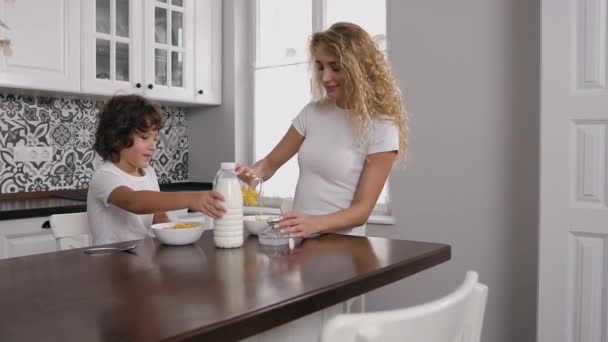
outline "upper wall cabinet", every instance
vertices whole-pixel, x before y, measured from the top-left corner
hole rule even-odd
[[[111,95],[118,93],[137,93],[142,94],[143,73],[142,62],[142,43],[143,13],[141,0],[87,0],[83,3],[82,40],[82,89],[84,93]]]
[[[10,47],[13,53],[7,57],[0,54],[0,86],[5,87],[67,92],[80,92],[80,4],[80,0],[19,0],[17,1],[0,1],[0,16],[10,29],[6,33],[11,42]]]
[[[192,103],[219,104],[221,100],[221,4],[219,0],[93,0],[83,2],[83,39],[82,80],[83,92],[94,94],[139,93],[158,100]]]
[[[221,55],[222,46],[221,42],[222,36],[221,32],[222,24],[221,20],[222,16],[221,5],[220,1],[216,0],[197,0],[195,6],[195,58],[195,102],[211,104],[221,104],[222,88],[221,80],[222,70]]]
[[[192,0],[149,0],[144,3],[145,16],[144,23],[144,74],[146,91],[151,97],[169,100],[194,100],[194,29],[193,20],[194,4]]]

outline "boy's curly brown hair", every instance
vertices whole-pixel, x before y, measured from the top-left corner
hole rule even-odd
[[[373,119],[382,119],[387,118],[397,126],[399,131],[399,154],[398,161],[404,162],[408,147],[408,118],[401,94],[385,56],[371,36],[362,28],[356,24],[344,22],[337,22],[325,31],[313,33],[309,43],[310,65],[313,71],[312,85],[314,98],[325,102],[330,101],[324,90],[319,70],[314,67],[315,61],[314,56],[316,49],[321,48],[337,57],[346,77],[345,108],[352,111],[359,126],[360,139],[365,140],[369,134],[369,129]]]
[[[164,125],[165,119],[164,114],[160,106],[139,95],[117,95],[109,99],[102,108],[99,114],[94,146],[95,151],[105,160],[116,162],[120,161],[120,150],[133,146],[133,140],[132,135],[136,132],[145,132],[151,130],[160,130]]]

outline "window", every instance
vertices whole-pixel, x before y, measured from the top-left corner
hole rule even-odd
[[[355,23],[362,27],[376,39],[382,49],[386,51],[386,1],[354,0],[328,0],[325,5],[326,7],[325,15],[328,26],[335,22],[345,21]]]
[[[256,161],[266,156],[280,140],[290,127],[291,121],[311,99],[307,44],[312,32],[328,28],[333,22],[346,21],[357,23],[365,29],[377,39],[384,50],[386,43],[386,1],[352,0],[256,0],[255,17],[255,57],[253,74],[254,78],[254,133],[253,156]],[[264,203],[271,207],[279,207],[280,199],[294,196],[298,175],[297,155],[276,172],[270,181],[264,184]],[[385,186],[374,212],[386,214],[390,213],[388,192]]]

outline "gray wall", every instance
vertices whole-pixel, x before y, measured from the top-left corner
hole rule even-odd
[[[222,0],[222,7],[223,18],[222,27],[222,105],[213,107],[197,107],[189,109],[188,123],[189,127],[188,134],[190,147],[189,156],[190,181],[212,181],[222,162],[229,162],[233,161],[251,164],[253,127],[250,68],[251,64],[250,51],[251,33],[249,20],[253,17],[249,11],[250,1],[246,0]]]
[[[450,1],[426,0],[412,1],[388,0],[390,53],[394,69],[411,113],[411,149],[407,169],[393,171],[390,186],[397,226],[368,226],[369,235],[393,238],[442,242],[452,245],[453,257],[449,262],[371,293],[367,298],[368,309],[377,310],[401,307],[433,299],[454,289],[463,280],[466,269],[476,269],[490,290],[485,320],[483,340],[487,342],[535,341],[537,257],[539,115],[539,0],[470,0]],[[224,0],[223,106],[189,111],[190,180],[211,180],[221,161],[233,160],[251,162],[250,147],[245,143],[251,138],[250,103],[247,97],[252,85],[240,71],[247,70],[250,60],[246,50],[248,15],[248,0]]]
[[[483,283],[490,287],[482,341],[492,342],[535,341],[538,223],[539,96],[540,24],[539,1],[523,0],[472,0],[450,1],[429,0],[411,1],[389,0],[389,25],[390,57],[411,114],[411,148],[407,169],[393,172],[390,185],[397,226],[370,226],[367,233],[372,236],[442,242],[452,245],[452,261],[376,291],[368,296],[368,308],[373,310],[400,307],[433,299],[454,289],[463,280],[466,269],[477,270]]]

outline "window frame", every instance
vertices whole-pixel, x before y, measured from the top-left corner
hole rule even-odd
[[[260,54],[258,50],[260,33],[259,23],[260,5],[261,0],[256,0],[251,2],[252,6],[250,22],[254,30],[250,30],[251,48],[250,76],[253,84],[255,84],[257,70],[265,68],[271,68],[304,64],[308,64],[307,60],[303,62],[299,61],[295,62],[275,63],[259,63],[260,58]],[[386,192],[386,201],[382,203],[376,203],[368,222],[374,224],[384,224],[391,225],[395,224],[395,220],[392,214],[391,193],[389,185],[390,175],[385,184]],[[327,28],[326,7],[327,0],[311,0],[312,10],[312,28],[311,32],[317,32]],[[250,214],[257,214],[261,212],[265,214],[277,215],[280,214],[280,209],[281,197],[263,197],[264,208],[252,207],[245,207],[245,213]],[[256,136],[255,131],[256,115],[255,111],[256,95],[256,88],[254,85],[250,94],[253,107],[252,116],[252,140],[249,152],[251,158],[255,163],[256,147]],[[386,37],[386,49],[383,51],[388,55],[390,43],[387,32]],[[386,3],[386,12],[389,13],[389,0],[384,0]],[[388,14],[387,16],[387,30],[388,32]]]

